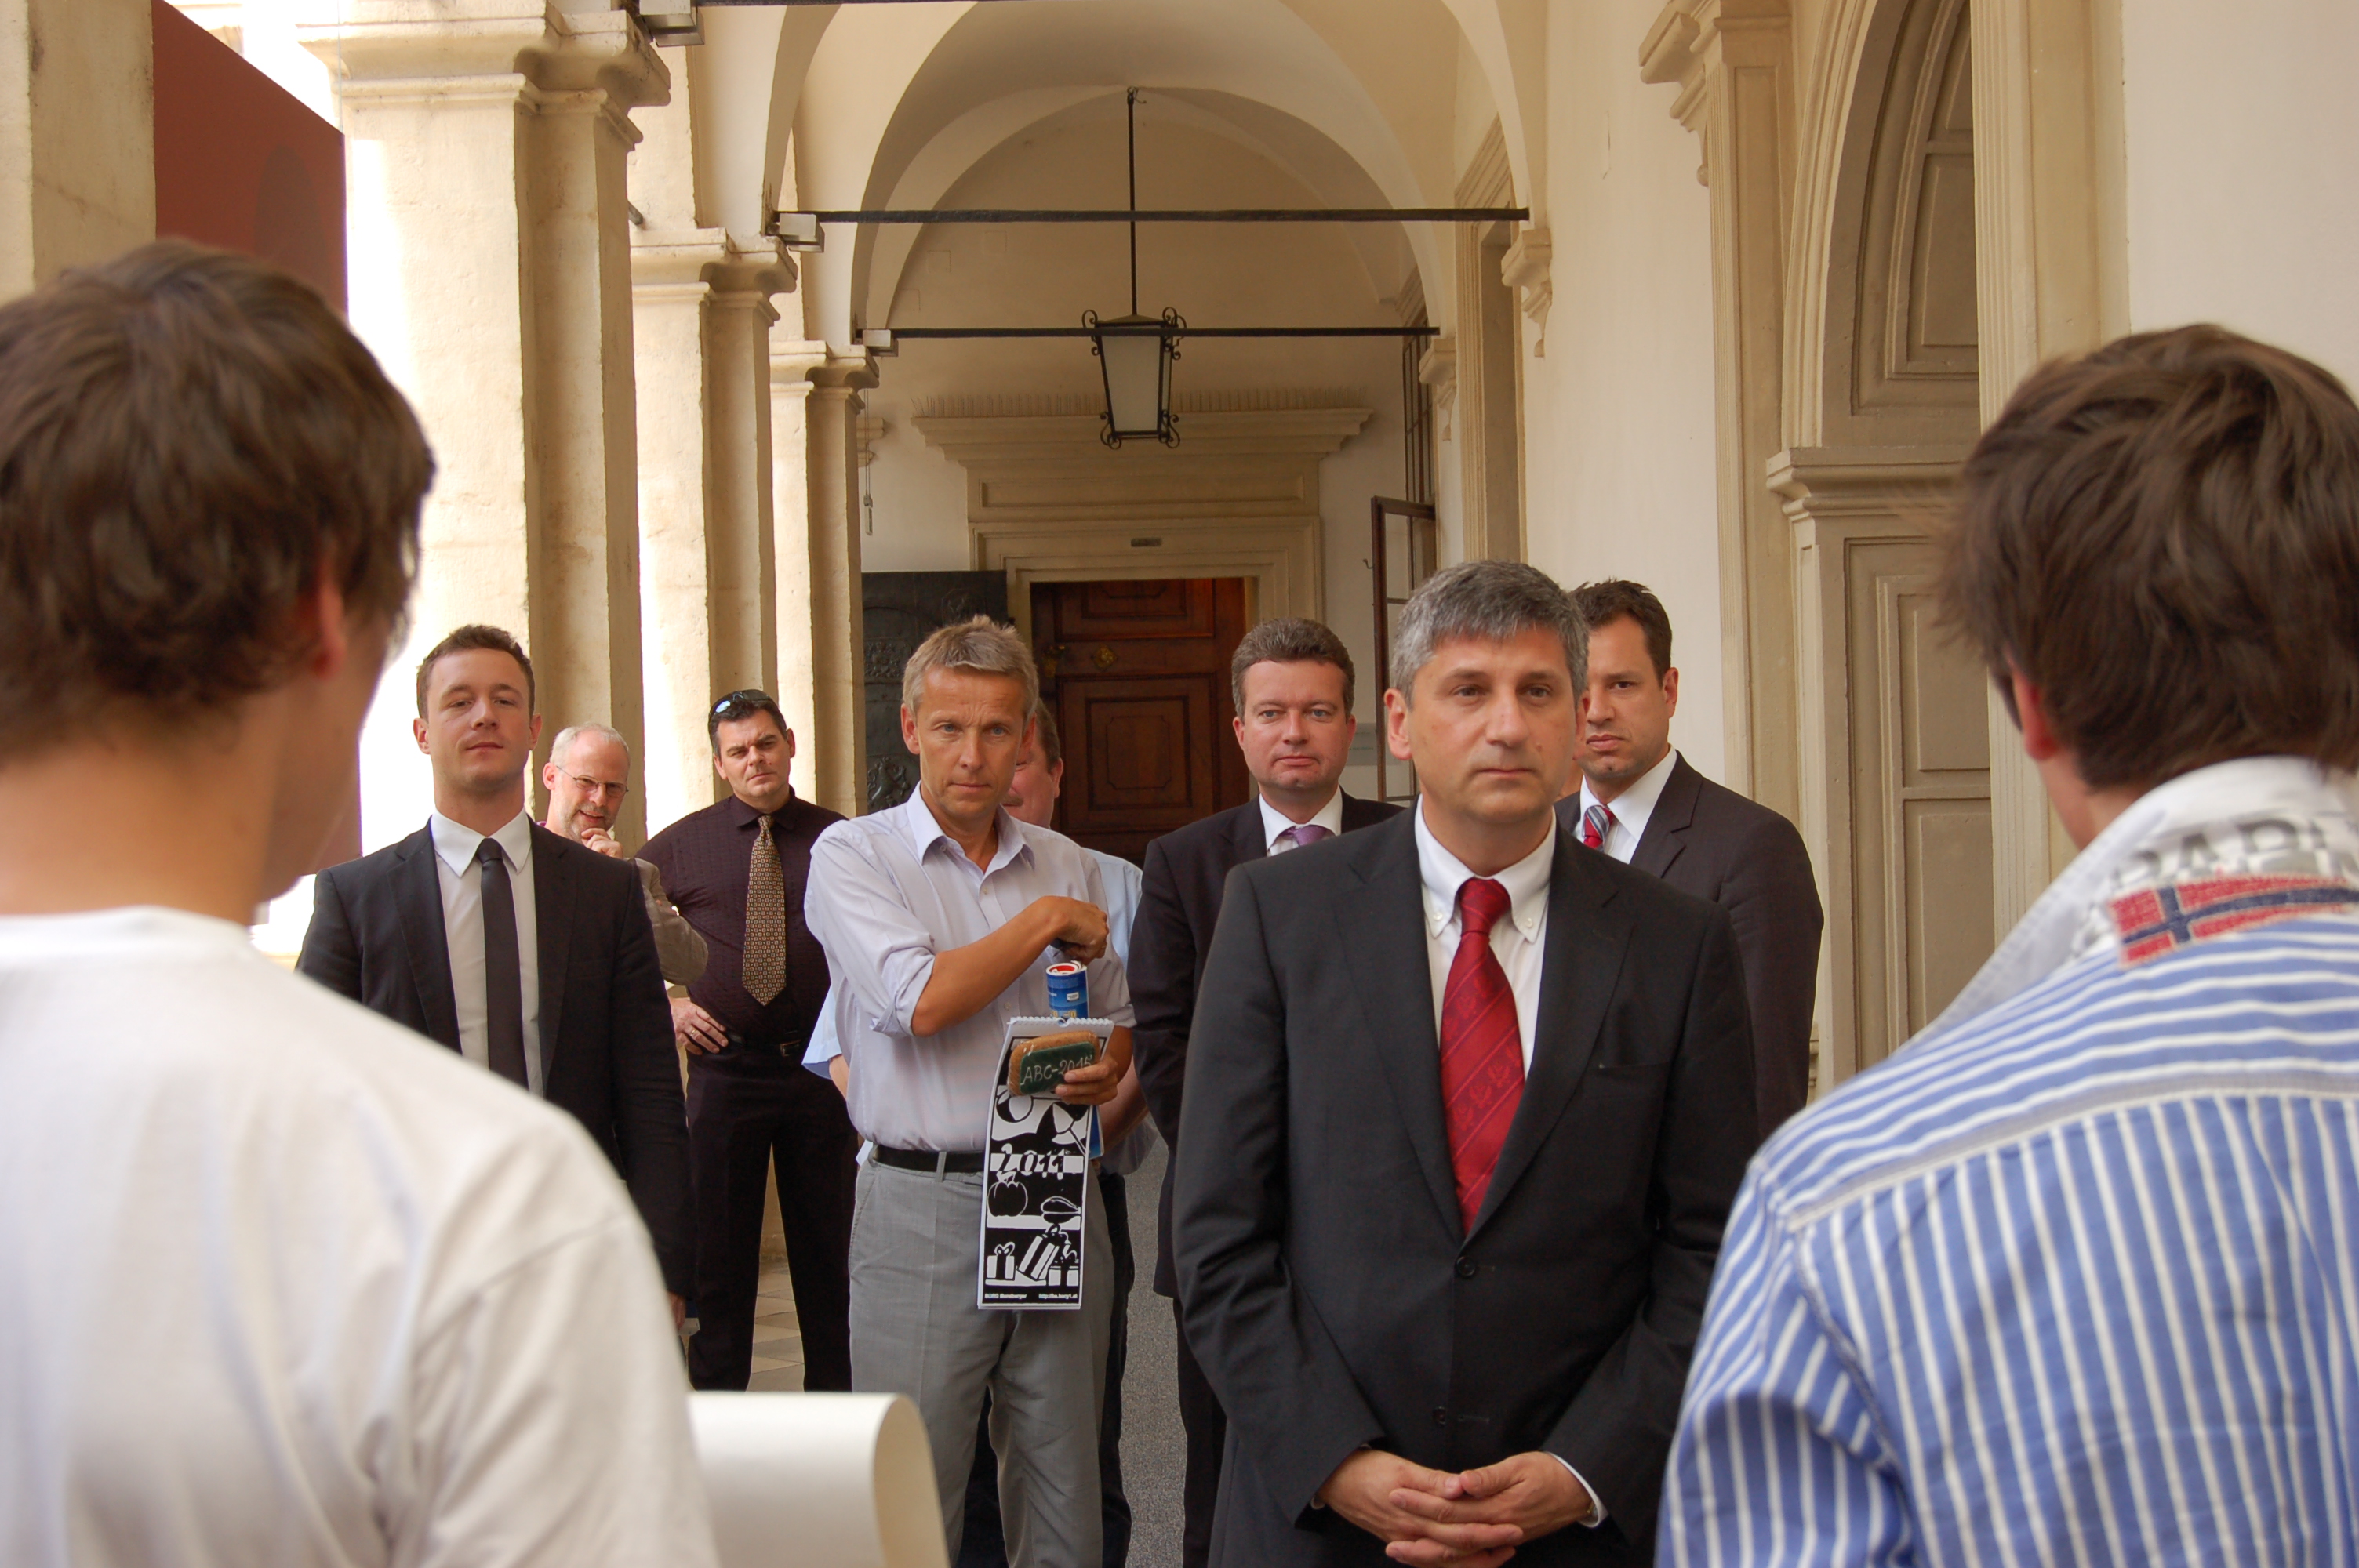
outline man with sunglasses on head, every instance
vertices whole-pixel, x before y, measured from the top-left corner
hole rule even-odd
[[[830,981],[826,955],[803,921],[811,845],[841,816],[797,796],[788,779],[796,744],[775,698],[761,690],[738,690],[720,698],[707,717],[715,770],[731,795],[670,825],[641,852],[710,952],[705,969],[672,1004],[676,1039],[689,1058],[688,1116],[697,1230],[695,1295],[700,1328],[690,1343],[690,1377],[697,1389],[745,1390],[750,1379],[766,1182],[774,1162],[809,1390],[851,1389],[848,1267],[856,1140],[841,1094],[799,1065]]]
[[[570,726],[555,736],[542,777],[549,796],[544,827],[611,858],[630,860],[640,877],[644,900],[655,939],[661,976],[669,983],[685,986],[699,979],[709,959],[703,937],[679,915],[665,894],[660,874],[650,861],[629,858],[613,834],[615,821],[628,792],[629,747],[623,735],[608,726],[594,723]]]

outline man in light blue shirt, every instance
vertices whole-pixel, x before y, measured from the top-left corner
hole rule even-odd
[[[1103,879],[1095,861],[1066,838],[1020,822],[1002,807],[1039,697],[1029,651],[1015,633],[979,617],[929,635],[906,666],[903,741],[919,761],[920,786],[903,806],[833,826],[813,846],[805,919],[828,952],[853,1124],[874,1147],[860,1174],[851,1262],[853,1389],[909,1394],[926,1423],[951,1555],[958,1552],[977,1420],[987,1390],[1006,1530],[1016,1566],[1097,1563],[1102,1551],[1097,1442],[1113,1268],[1100,1195],[1086,1204],[1082,1303],[1077,1311],[985,1312],[977,1306],[985,1130],[1006,1021],[1048,1012],[1046,967],[1065,955],[1086,964],[1093,1012],[1115,1023],[1104,1059],[1070,1073],[1056,1093],[1068,1105],[1105,1105],[1129,1072],[1131,1009],[1122,961],[1108,950]]]

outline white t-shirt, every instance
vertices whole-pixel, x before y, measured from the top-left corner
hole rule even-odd
[[[77,915],[0,918],[0,1562],[16,1568],[179,1565],[711,1565],[714,1553],[676,1343],[650,1244],[611,1168],[572,1120],[448,1052],[277,968],[232,924],[142,907]]]

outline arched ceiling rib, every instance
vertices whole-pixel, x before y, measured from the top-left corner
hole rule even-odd
[[[769,103],[766,189],[773,189],[784,127],[794,126],[799,205],[813,209],[906,203],[897,191],[944,189],[987,149],[943,150],[946,136],[986,134],[1073,92],[1086,98],[1136,84],[1195,105],[1321,192],[1353,183],[1333,166],[1347,165],[1379,196],[1373,205],[1447,205],[1452,199],[1449,75],[1436,62],[1455,56],[1457,29],[1489,79],[1502,114],[1517,191],[1537,189],[1523,130],[1535,99],[1519,79],[1540,70],[1540,49],[1527,37],[1540,15],[1538,0],[1113,0],[1101,4],[977,6],[959,4],[839,7],[828,16],[799,83],[788,79],[799,38],[781,36],[774,49],[780,74]],[[838,231],[803,269],[808,328],[848,345],[855,309],[887,298],[908,246]],[[1407,225],[1405,236],[1419,264],[1432,319],[1447,326],[1453,313],[1446,249],[1428,225]]]
[[[1224,93],[1167,89],[1141,95],[1141,161],[1151,185],[1156,168],[1155,127],[1177,124],[1223,136],[1276,165],[1310,192],[1317,205],[1359,208],[1384,206],[1386,195],[1351,157],[1312,128],[1268,106]],[[908,166],[899,183],[877,204],[898,210],[938,206],[966,173],[1007,143],[1079,120],[1102,122],[1118,141],[1124,111],[1119,91],[1062,88],[1035,90],[986,103],[946,125]],[[886,325],[909,258],[927,231],[912,224],[877,230],[862,280],[862,320]],[[1345,229],[1376,296],[1387,296],[1399,289],[1411,256],[1405,228],[1361,224]]]

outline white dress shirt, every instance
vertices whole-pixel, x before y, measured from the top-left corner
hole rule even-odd
[[[1283,852],[1278,842],[1280,836],[1297,825],[1274,807],[1257,793],[1256,799],[1265,830],[1265,850],[1272,854]],[[1329,799],[1305,826],[1316,826],[1325,827],[1331,836],[1343,833],[1343,793],[1339,786],[1331,795]],[[1285,848],[1298,847],[1290,840]]]
[[[1514,995],[1525,1070],[1530,1072],[1536,1043],[1537,1016],[1543,977],[1549,888],[1557,832],[1552,811],[1547,836],[1536,850],[1493,876],[1509,893],[1509,918],[1495,923],[1490,933],[1493,952],[1499,960]],[[1421,799],[1414,813],[1436,1024],[1438,1036],[1449,973],[1463,930],[1457,902],[1460,887],[1476,875],[1438,841],[1428,827]],[[1605,1505],[1570,1462],[1554,1454],[1591,1494],[1593,1511],[1580,1522],[1594,1529],[1606,1517]]]
[[[989,866],[979,869],[939,826],[919,793],[898,806],[832,825],[813,845],[806,894],[805,922],[828,952],[839,1036],[851,1070],[850,1119],[863,1136],[888,1148],[969,1152],[982,1149],[1006,1020],[1048,1013],[1046,967],[1062,956],[1050,946],[1010,986],[975,1015],[929,1037],[915,1035],[912,1019],[939,953],[969,946],[1003,926],[1040,896],[1060,894],[1106,908],[1109,900],[1098,865],[1082,848],[1052,830],[1030,827],[1003,810],[998,814],[996,848]],[[1087,974],[1091,1012],[1126,1027],[1134,1021],[1124,963],[1111,945]]]
[[[1535,851],[1492,877],[1505,887],[1512,903],[1507,919],[1493,925],[1490,942],[1514,993],[1525,1068],[1528,1074],[1532,1061],[1545,948],[1549,884],[1556,838],[1553,812],[1548,835]],[[1415,833],[1419,854],[1436,1023],[1439,1028],[1447,980],[1462,929],[1456,899],[1461,886],[1476,876],[1432,836],[1420,803],[1416,812]]]
[[[608,1163],[575,1120],[263,957],[237,925],[176,911],[135,908],[0,920],[0,1561],[14,1568],[120,1568],[167,1562],[187,1568],[520,1568],[523,1564],[711,1566],[714,1550],[669,1311],[647,1234]]]
[[[489,1067],[488,1013],[481,866],[474,860],[484,836],[436,812],[429,816],[429,829],[436,854],[447,947],[462,1055],[475,1065]],[[531,818],[522,812],[494,835],[509,864],[520,968],[524,1044],[528,1091],[538,1097],[545,1094],[543,1044],[540,1039],[536,905],[531,849]]]
[[[1604,803],[1614,817],[1600,848],[1612,858],[1626,865],[1632,859],[1680,753],[1673,748],[1613,801]],[[1599,802],[1590,784],[1584,779],[1579,798],[1582,816]]]

